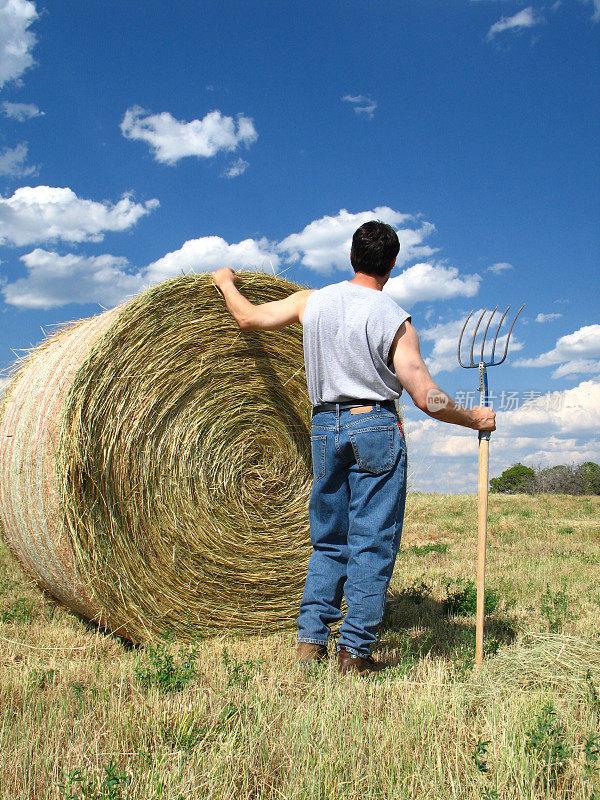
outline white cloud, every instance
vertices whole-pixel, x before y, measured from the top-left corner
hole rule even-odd
[[[26,142],[21,142],[13,148],[7,148],[0,153],[0,175],[4,175],[12,177],[24,177],[38,173],[38,168],[34,166],[26,166],[28,147]]]
[[[346,95],[342,98],[342,102],[347,102],[352,104],[354,112],[358,115],[366,117],[368,119],[373,119],[375,110],[376,110],[378,104],[374,99],[367,95]]]
[[[507,436],[512,433],[533,436],[547,432],[558,437],[580,437],[598,433],[600,426],[600,382],[593,380],[587,380],[575,387],[561,391],[551,392],[526,402],[513,411],[498,412],[497,417],[497,427]]]
[[[244,267],[270,271],[271,263],[275,269],[279,265],[280,259],[271,243],[264,237],[258,240],[248,239],[232,244],[217,236],[209,236],[186,241],[181,248],[166,255],[148,266],[143,273],[145,283],[156,283],[184,271],[210,271],[226,266],[236,269]]]
[[[430,341],[434,343],[431,353],[425,360],[430,371],[433,375],[445,371],[449,372],[459,367],[457,356],[457,348],[460,332],[464,323],[464,318],[452,321],[437,324],[429,328],[419,329],[419,337],[422,342]]]
[[[487,40],[489,41],[498,34],[507,31],[517,31],[535,26],[541,23],[543,19],[533,7],[528,7],[509,17],[503,17],[498,21],[492,25],[487,35]]]
[[[229,178],[233,178],[237,177],[241,175],[246,171],[249,166],[249,162],[246,161],[240,157],[235,161],[222,173],[221,177]]]
[[[250,238],[231,244],[219,236],[206,236],[186,241],[182,246],[136,272],[140,290],[184,271],[210,271],[225,266],[271,271],[277,269],[287,257],[301,258],[308,266],[330,264],[349,269],[349,251],[353,232],[362,223],[374,218],[381,218],[396,226],[415,219],[382,206],[370,211],[352,215],[343,209],[336,217],[325,217],[310,224],[299,234],[294,234],[278,244],[265,238],[255,239]],[[44,196],[26,207],[26,214],[21,207],[16,220],[8,218],[3,225],[3,208],[0,202],[0,235],[11,242],[21,244],[53,238],[75,241],[100,241],[103,230],[124,229],[135,222],[140,214],[148,213],[149,208],[142,206],[130,210],[134,215],[121,219],[127,209],[79,200],[70,190],[49,190],[47,186],[37,188],[60,193],[55,202],[62,203],[71,214],[63,214],[58,225],[49,219]],[[29,263],[39,268],[33,279],[24,278],[10,296],[22,304],[39,303],[37,287],[40,283],[42,271],[50,271],[58,264],[63,268],[67,262],[57,262],[58,255],[46,256],[37,251],[36,256],[29,259]],[[399,258],[401,262],[416,254],[433,252],[421,242],[434,228],[430,223],[422,223],[418,229],[402,228],[397,232],[402,245]],[[127,273],[122,281],[114,280],[116,296],[131,290],[132,275]],[[95,272],[97,263],[70,255],[83,271],[86,264]],[[68,295],[68,273],[64,272],[65,280],[54,299]],[[126,263],[114,256],[106,256],[109,264],[126,270]],[[7,204],[24,205],[18,190]],[[52,295],[44,288],[38,293],[49,303]],[[118,216],[109,229],[107,218],[112,214]],[[97,281],[88,284],[92,288],[100,286]],[[442,275],[449,272],[442,267]],[[102,302],[99,295],[92,297]]]
[[[409,308],[416,302],[441,300],[459,296],[471,297],[477,293],[482,278],[477,274],[466,275],[460,278],[458,268],[442,266],[442,264],[418,263],[404,270],[401,275],[390,278],[383,290],[395,299],[401,306]]]
[[[360,225],[373,219],[378,219],[389,224],[396,229],[400,243],[400,251],[396,263],[401,266],[411,259],[432,255],[435,250],[421,243],[434,230],[434,226],[427,222],[421,223],[419,228],[399,227],[416,220],[413,216],[395,211],[388,207],[377,207],[373,210],[350,214],[346,209],[341,209],[336,216],[325,216],[310,223],[299,233],[291,234],[279,243],[278,249],[290,259],[299,261],[303,266],[321,273],[330,274],[334,269],[351,271],[350,260],[350,251],[353,233]]]
[[[585,0],[583,2],[592,3],[593,8],[592,21],[596,22],[600,21],[600,0]]]
[[[123,136],[130,139],[144,141],[150,145],[156,161],[174,166],[182,158],[192,156],[209,158],[221,151],[233,151],[242,145],[250,146],[258,137],[252,119],[241,114],[235,119],[223,115],[217,110],[209,112],[202,120],[196,119],[189,122],[177,120],[169,113],[150,114],[140,107],[136,106],[127,110],[120,127]]]
[[[29,119],[44,115],[45,112],[43,112],[34,104],[21,103],[5,101],[2,104],[2,112],[5,117],[15,120],[19,122],[23,122]]]
[[[600,324],[593,324],[579,329],[558,339],[553,349],[534,358],[524,359],[515,362],[515,366],[526,367],[543,367],[555,365],[560,365],[552,374],[552,378],[559,378],[570,374],[585,373],[594,373],[600,371],[600,339]]]
[[[106,255],[91,257],[73,254],[63,256],[40,248],[20,257],[27,269],[27,276],[1,287],[5,302],[14,306],[45,309],[65,305],[71,302],[78,303],[98,302],[106,306],[114,306],[126,297],[139,291],[142,285],[140,276],[127,272],[127,259]]]
[[[0,0],[0,88],[10,81],[18,79],[34,62],[32,51],[36,41],[35,35],[28,29],[38,17],[35,4],[26,0]]]
[[[600,461],[600,441],[596,433],[600,427],[600,381],[586,381],[571,389],[550,393],[522,403],[513,411],[498,411],[496,419],[497,429],[492,435],[490,450],[490,477],[497,476],[506,468],[519,461],[535,467],[566,463],[580,463],[586,460]],[[405,427],[409,453],[409,484],[412,489],[424,491],[451,492],[477,492],[477,435],[475,431],[435,421],[420,414],[407,398]]]
[[[583,374],[593,374],[600,373],[600,360],[588,359],[574,359],[560,365],[553,371],[552,376],[555,379]]]
[[[72,253],[64,255],[38,248],[20,257],[27,270],[27,275],[3,286],[1,290],[7,304],[29,308],[49,308],[74,303],[99,303],[110,308],[146,288],[182,272],[197,271],[211,271],[227,265],[235,269],[248,268],[269,271],[276,269],[281,260],[266,238],[258,240],[248,239],[231,245],[217,235],[186,241],[180,249],[167,254],[162,258],[140,270],[132,271],[126,258],[111,255],[87,256]]]
[[[98,202],[79,198],[71,189],[43,186],[18,188],[11,197],[0,197],[0,244],[11,244],[19,246],[60,239],[68,242],[101,241],[106,231],[122,231],[130,228],[160,204],[155,199],[140,203],[134,202],[129,195],[124,195],[115,205],[108,201]]]
[[[543,313],[539,312],[534,320],[538,323],[550,322],[562,317],[562,313]]]
[[[271,271],[290,259],[300,259],[305,266],[322,271],[333,267],[350,270],[349,255],[352,235],[359,225],[374,218],[380,218],[397,227],[413,222],[416,218],[385,207],[378,207],[370,211],[351,214],[343,209],[334,217],[326,217],[313,221],[300,234],[293,234],[279,243],[263,238],[230,243],[218,236],[206,236],[186,241],[183,245],[136,272],[140,289],[182,272],[209,271],[225,266]],[[52,189],[48,187],[26,187],[7,200],[0,200],[0,236],[4,241],[19,245],[56,239],[68,241],[101,241],[104,230],[125,230],[153,208],[157,201],[138,206],[126,197],[114,205],[81,200],[69,189]],[[390,295],[404,303],[476,294],[480,279],[478,275],[459,276],[456,269],[434,264],[416,264],[405,271],[397,283],[392,283]],[[65,278],[54,299],[65,296],[69,273],[62,268],[74,263],[82,271],[87,263],[94,272],[98,264],[70,254],[77,261],[59,262],[57,254],[41,256],[42,251],[37,251],[26,263],[38,269],[33,278],[24,278],[10,296],[22,304],[39,303],[36,286],[41,282],[41,274],[60,264]],[[435,228],[430,223],[420,222],[418,228],[400,227],[398,231],[401,248],[398,260],[401,264],[416,256],[434,252],[422,241]],[[128,272],[122,282],[115,280],[115,294],[131,289],[132,275]],[[107,255],[108,263],[115,267],[124,266],[121,258]],[[51,296],[44,287],[39,293],[47,304]],[[98,287],[97,281],[88,285]]]
[[[500,274],[506,271],[514,269],[513,265],[507,262],[499,262],[494,264],[487,268],[487,270],[495,274]]]

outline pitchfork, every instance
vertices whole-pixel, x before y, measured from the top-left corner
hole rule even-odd
[[[483,656],[484,612],[485,602],[485,572],[488,505],[489,457],[489,446],[491,431],[479,431],[479,469],[478,492],[478,543],[476,641],[475,664],[476,670],[481,667]],[[490,359],[486,361],[484,357],[484,347],[489,327],[498,307],[494,308],[485,326],[478,363],[474,359],[474,350],[477,333],[488,308],[483,310],[476,324],[470,347],[470,363],[463,363],[461,356],[461,348],[464,332],[473,312],[468,315],[460,334],[458,346],[458,359],[460,366],[468,369],[477,367],[479,375],[480,406],[489,406],[487,368],[502,364],[506,358],[511,334],[516,321],[525,304],[523,304],[514,318],[507,335],[503,354],[501,360],[495,360],[495,351],[499,332],[510,308],[510,304],[501,316],[493,340]]]

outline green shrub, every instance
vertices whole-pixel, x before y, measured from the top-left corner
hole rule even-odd
[[[557,533],[558,533],[562,535],[570,535],[574,533],[575,532],[573,527],[571,526],[562,526],[557,529]]]
[[[600,713],[600,693],[596,687],[593,681],[592,674],[589,668],[586,675],[586,683],[588,690],[589,698],[593,708],[598,713]]]
[[[490,480],[490,492],[498,493],[526,492],[532,494],[546,493],[574,495],[579,496],[600,494],[600,466],[594,462],[588,461],[578,465],[556,465],[551,467],[532,469],[521,464],[517,464],[504,471],[501,476]]]
[[[0,621],[6,623],[6,622],[29,623],[33,615],[33,604],[31,600],[24,598],[19,598],[10,605],[8,609],[3,610],[0,614]]]
[[[460,588],[450,592],[450,583],[446,584],[446,597],[443,602],[443,609],[446,614],[462,616],[470,616],[476,614],[477,606],[477,590],[474,582],[470,579]],[[485,614],[490,614],[496,609],[499,603],[499,599],[496,593],[491,589],[486,589],[484,601],[484,610]]]
[[[548,584],[546,590],[540,600],[540,608],[542,617],[546,619],[548,623],[550,631],[556,633],[561,632],[566,621],[572,616],[570,610],[570,605],[572,598],[567,594],[565,581],[563,582],[562,588],[553,593]]]
[[[489,767],[487,761],[488,755],[487,748],[491,742],[490,740],[484,741],[480,738],[478,739],[473,755],[473,760],[478,771],[483,774],[489,772]]]
[[[196,646],[180,653],[177,660],[173,654],[168,652],[165,645],[160,645],[146,650],[145,659],[139,660],[135,668],[135,674],[141,686],[145,688],[156,687],[165,692],[178,692],[182,690],[197,677],[196,662],[198,651]]]
[[[222,653],[222,660],[225,670],[227,678],[227,687],[238,686],[244,689],[256,673],[260,666],[260,662],[249,659],[241,662],[231,656],[225,647]]]
[[[123,800],[127,795],[127,788],[131,782],[131,776],[119,771],[116,765],[112,759],[108,765],[104,766],[104,776],[93,776],[89,777],[86,771],[82,769],[75,769],[69,772],[66,778],[65,783],[61,785],[63,800]]]
[[[535,470],[520,463],[517,463],[503,472],[500,477],[490,479],[490,493],[513,493],[524,489],[535,477]]]
[[[593,495],[600,495],[600,465],[594,462],[588,461],[582,463],[577,469],[578,476],[582,483],[583,493]]]
[[[583,746],[584,762],[584,775],[588,778],[600,770],[599,761],[600,763],[600,740],[597,734],[590,733],[584,742]]]
[[[432,590],[432,586],[423,580],[422,580],[401,591],[398,595],[399,600],[407,601],[415,605],[420,605],[431,596]]]
[[[544,769],[547,777],[551,780],[556,779],[564,770],[571,753],[571,748],[566,739],[566,727],[559,722],[557,713],[552,705],[546,705],[536,719],[534,726],[530,729],[526,742],[526,751],[536,758],[539,763]]]

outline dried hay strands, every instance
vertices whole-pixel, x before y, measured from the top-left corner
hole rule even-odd
[[[565,691],[577,688],[587,691],[585,681],[590,680],[597,685],[600,680],[600,642],[596,639],[585,639],[565,634],[539,633],[525,633],[520,643],[500,650],[498,654],[487,661],[485,676],[487,684],[496,687],[500,686],[525,689],[551,687]]]
[[[301,325],[270,332],[239,330],[209,274],[173,278],[146,291],[121,306],[64,329],[33,350],[19,368],[8,387],[0,426],[0,513],[8,543],[40,585],[72,609],[138,642],[170,635],[182,639],[230,631],[263,632],[290,628],[297,612],[310,550],[308,503],[312,480],[309,402],[304,374]],[[241,272],[239,288],[253,303],[279,299],[303,287],[263,273]]]

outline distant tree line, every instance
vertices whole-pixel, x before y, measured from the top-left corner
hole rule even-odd
[[[600,495],[600,465],[594,462],[587,461],[577,465],[559,465],[551,467],[535,469],[518,463],[505,470],[499,477],[490,479],[490,493],[527,493],[531,494],[544,493],[551,493],[577,495]]]

